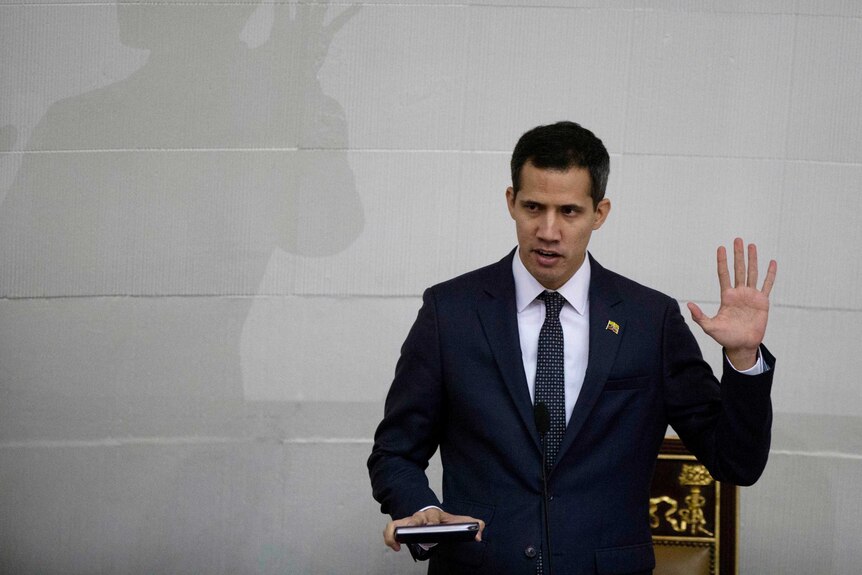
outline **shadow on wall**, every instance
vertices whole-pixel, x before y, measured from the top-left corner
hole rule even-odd
[[[272,254],[279,249],[295,255],[319,257],[342,252],[356,240],[365,222],[347,152],[348,130],[343,107],[324,92],[318,77],[335,36],[360,8],[331,8],[324,3],[291,5],[138,3],[121,1],[116,7],[121,40],[125,45],[150,50],[145,65],[123,80],[53,104],[33,132],[17,174],[0,209],[0,296],[27,297],[115,295],[254,295]],[[210,311],[202,303],[188,302],[180,315],[166,303],[114,305],[107,319],[85,318],[89,325],[67,325],[62,336],[50,325],[32,327],[44,331],[44,347],[90,347],[89,353],[133,354],[123,376],[151,394],[196,395],[242,397],[238,350],[241,329],[251,303],[239,300]],[[41,349],[39,353],[55,359],[61,369],[44,372],[46,387],[56,389],[78,376],[86,383],[88,393],[115,392],[113,374],[98,375],[99,366],[61,366],[62,350]],[[243,42],[244,28],[262,9],[271,17],[271,27],[258,44]],[[201,354],[190,367],[189,352],[173,348],[187,341],[199,342]],[[12,147],[16,133],[5,127],[0,145]],[[182,389],[190,381],[208,382],[196,391]],[[152,315],[164,313],[164,323]]]
[[[13,125],[5,125],[0,128],[0,152],[7,152],[12,150],[17,138],[17,128]]]

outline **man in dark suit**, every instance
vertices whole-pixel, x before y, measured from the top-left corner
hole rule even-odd
[[[689,303],[692,319],[724,348],[724,371],[719,383],[704,360],[675,300],[603,268],[586,252],[591,233],[603,226],[611,207],[604,195],[610,161],[604,145],[591,132],[570,121],[532,129],[521,137],[512,155],[512,185],[505,194],[516,228],[519,246],[499,262],[427,289],[417,318],[405,342],[368,463],[374,496],[392,518],[384,532],[385,543],[397,551],[395,527],[479,520],[482,529],[473,542],[410,547],[413,555],[430,559],[429,573],[547,574],[551,562],[554,575],[650,573],[655,565],[648,522],[649,486],[658,449],[669,423],[717,479],[747,486],[757,480],[765,465],[770,443],[773,358],[762,344],[777,264],[770,262],[762,288],[758,289],[757,248],[748,245],[747,260],[742,239],[734,240],[733,279],[722,247],[717,255],[722,304],[713,318]],[[443,501],[429,488],[424,469],[439,446],[443,468]],[[550,405],[550,431],[538,429],[534,403]],[[547,451],[547,501],[543,495],[543,453]],[[543,524],[543,501],[547,506],[551,553]],[[548,356],[559,363],[548,369]]]

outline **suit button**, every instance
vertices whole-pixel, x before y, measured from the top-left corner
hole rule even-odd
[[[531,545],[530,545],[525,548],[524,553],[526,557],[531,558],[531,559],[536,557],[537,555],[537,551],[535,547]]]

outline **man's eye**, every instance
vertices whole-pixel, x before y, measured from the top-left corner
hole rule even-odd
[[[538,210],[538,206],[537,204],[529,203],[524,203],[524,208],[529,211],[534,211]]]

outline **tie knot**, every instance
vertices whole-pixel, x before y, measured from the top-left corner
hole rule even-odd
[[[546,317],[558,317],[563,306],[566,300],[560,293],[556,292],[545,291],[537,297],[543,300],[546,306]]]

